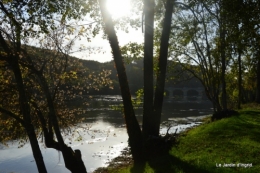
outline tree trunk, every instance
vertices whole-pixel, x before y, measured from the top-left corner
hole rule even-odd
[[[59,148],[59,151],[61,151],[63,156],[64,161],[66,168],[70,170],[73,173],[87,173],[87,172],[86,168],[82,159],[80,150],[77,150],[73,151],[72,148],[67,146],[64,142],[63,138],[61,134],[60,129],[53,102],[46,80],[43,75],[41,71],[36,71],[34,68],[34,71],[38,77],[40,83],[47,100],[47,104],[49,112],[49,132],[47,133],[45,128],[45,140],[51,141],[51,144],[55,146],[58,144]],[[52,127],[53,127],[56,137],[58,141],[57,143],[53,140],[53,136]],[[42,122],[42,126],[43,125],[47,123]],[[58,148],[54,148],[57,149],[58,149]]]
[[[256,80],[257,84],[256,89],[256,96],[255,101],[256,103],[260,103],[260,58],[258,53],[257,56],[257,71]]]
[[[33,125],[29,124],[31,125],[27,125],[25,129],[26,129],[27,134],[29,138],[30,143],[32,150],[33,154],[39,173],[47,173],[47,172],[44,161],[42,155],[37,138],[36,134],[35,133]]]
[[[242,95],[242,71],[241,56],[241,51],[239,48],[238,54],[239,52],[238,59],[238,103],[237,108],[240,109],[241,109]]]
[[[72,172],[73,173],[85,173],[87,172],[83,161],[82,159],[80,150],[76,150],[74,151],[63,143],[59,143],[54,140],[53,135],[52,129],[47,130],[47,124],[42,113],[38,107],[36,103],[32,102],[33,106],[36,108],[37,114],[40,120],[44,135],[44,138],[46,147],[55,149],[62,152],[66,168]]]
[[[154,26],[154,0],[144,0],[144,9],[145,23],[144,44],[144,90],[143,111],[143,119],[142,130],[144,139],[148,139],[149,135],[153,135],[152,130],[153,132],[153,125],[152,121],[153,115],[153,89],[154,91],[153,84],[153,46]]]
[[[105,33],[107,34],[108,38],[112,51],[115,64],[117,71],[120,86],[121,94],[123,99],[124,111],[125,120],[127,129],[127,131],[129,138],[129,143],[134,161],[136,163],[141,162],[143,161],[142,142],[142,136],[140,127],[136,118],[131,99],[131,96],[126,73],[124,64],[123,60],[119,46],[118,41],[115,30],[114,29],[114,25],[111,17],[106,8],[106,1],[104,0],[99,0],[99,3],[104,24]]]
[[[171,0],[167,0],[166,5],[166,9],[163,27],[162,36],[161,35],[160,52],[159,57],[158,70],[156,84],[155,96],[154,103],[154,114],[152,118],[151,116],[151,124],[152,132],[151,134],[155,136],[159,136],[160,126],[161,115],[163,103],[164,94],[164,90],[166,74],[167,63],[168,51],[170,32],[171,28],[171,24],[173,9],[173,3]]]
[[[17,86],[19,93],[19,97],[20,109],[23,116],[23,118],[27,124],[25,128],[30,142],[33,154],[39,173],[47,173],[46,167],[45,166],[40,148],[38,142],[34,129],[33,125],[31,124],[30,109],[26,95],[21,72],[18,62],[18,55],[14,56],[11,56],[10,59],[9,64],[12,66],[17,85]]]
[[[227,108],[227,102],[226,85],[225,75],[226,71],[226,53],[225,48],[226,50],[225,39],[225,35],[226,30],[225,25],[225,15],[221,13],[224,13],[225,12],[221,12],[220,19],[220,47],[221,65],[221,72],[222,90],[222,109],[226,110]],[[223,7],[223,0],[222,0],[221,5],[222,3],[221,8]]]

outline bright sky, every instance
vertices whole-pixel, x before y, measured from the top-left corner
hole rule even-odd
[[[76,44],[80,45],[81,44],[85,46],[100,47],[102,47],[102,52],[98,53],[94,53],[90,55],[89,54],[85,52],[72,54],[72,55],[82,59],[93,60],[101,62],[105,62],[113,60],[112,59],[111,48],[108,41],[109,40],[105,40],[102,38],[102,34],[100,34],[94,38],[90,43],[83,39],[77,42]],[[131,5],[130,0],[108,0],[107,6],[113,18],[119,18],[128,15],[130,11],[131,7]],[[143,42],[144,40],[144,36],[140,27],[138,30],[130,28],[128,34],[123,31],[117,30],[117,34],[119,42],[119,45],[122,46],[130,42],[144,43]]]
[[[94,38],[91,42],[87,42],[86,40],[77,41],[76,45],[77,44],[82,44],[86,46],[96,47],[100,47],[102,48],[102,52],[98,53],[93,53],[89,55],[89,54],[85,52],[81,52],[72,54],[72,56],[74,56],[82,59],[93,60],[101,62],[104,62],[111,61],[113,57],[112,57],[110,44],[109,43],[107,39],[103,39],[102,36],[102,34],[100,34]],[[124,31],[118,31],[117,34],[119,42],[119,45],[122,46],[130,42],[132,42],[143,43],[144,37],[141,29],[137,30],[133,29],[129,29],[129,33],[125,33]]]

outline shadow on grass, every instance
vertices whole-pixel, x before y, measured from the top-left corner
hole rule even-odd
[[[144,162],[140,162],[142,163],[134,164],[134,165],[131,169],[131,173],[143,173],[145,171],[145,167],[146,163]]]
[[[216,127],[215,125],[215,129],[211,129],[210,134],[211,135],[207,137],[210,139],[218,139],[218,137],[225,135],[223,134],[228,134],[236,136],[252,136],[258,143],[260,138],[256,139],[255,136],[259,136],[258,135],[260,132],[260,112],[258,111],[242,111],[238,116],[234,116],[230,118],[232,119],[226,123],[219,123]]]
[[[241,112],[242,114],[253,115],[259,115],[260,113],[259,111],[249,110],[245,110]]]
[[[179,159],[179,158],[172,156],[174,155],[166,154],[168,155],[159,156],[155,158],[151,159],[147,162],[136,164],[131,168],[131,173],[139,173],[150,172],[150,171],[146,169],[146,163],[150,164],[148,165],[154,170],[151,172],[160,173],[171,173],[178,172],[197,173],[210,173],[209,171],[199,168]]]
[[[254,122],[258,122],[259,125],[260,121],[260,111],[247,110],[240,112],[240,116],[237,117],[244,120],[243,121],[247,122],[251,120],[256,121]],[[243,118],[240,117],[243,116]]]
[[[255,136],[259,136],[256,134],[259,134],[260,130],[260,112],[258,111],[243,111],[242,114],[247,114],[243,116],[245,117],[237,116],[236,119],[239,120],[236,124],[233,124],[239,126],[235,129],[239,129],[238,131],[243,134],[248,134],[248,132],[255,133],[257,133],[252,135]],[[242,127],[244,128],[241,128]]]
[[[168,155],[164,156],[162,160],[158,159],[159,160],[152,160],[148,162],[151,167],[153,168],[156,173],[171,173],[176,172],[199,173],[209,173],[209,171],[202,169],[192,165],[189,163],[181,160],[173,155],[167,154]]]

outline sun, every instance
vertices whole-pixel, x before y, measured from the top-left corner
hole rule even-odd
[[[113,19],[118,19],[122,17],[124,17],[130,14],[131,5],[130,0],[107,0],[107,6],[108,10],[112,16]]]

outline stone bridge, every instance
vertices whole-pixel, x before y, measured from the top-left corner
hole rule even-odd
[[[165,88],[166,96],[170,99],[174,99],[176,101],[184,101],[182,102],[191,101],[200,101],[207,100],[207,98],[205,94],[205,91],[203,87],[191,88],[193,87],[185,87],[181,88],[175,87],[167,87]]]

